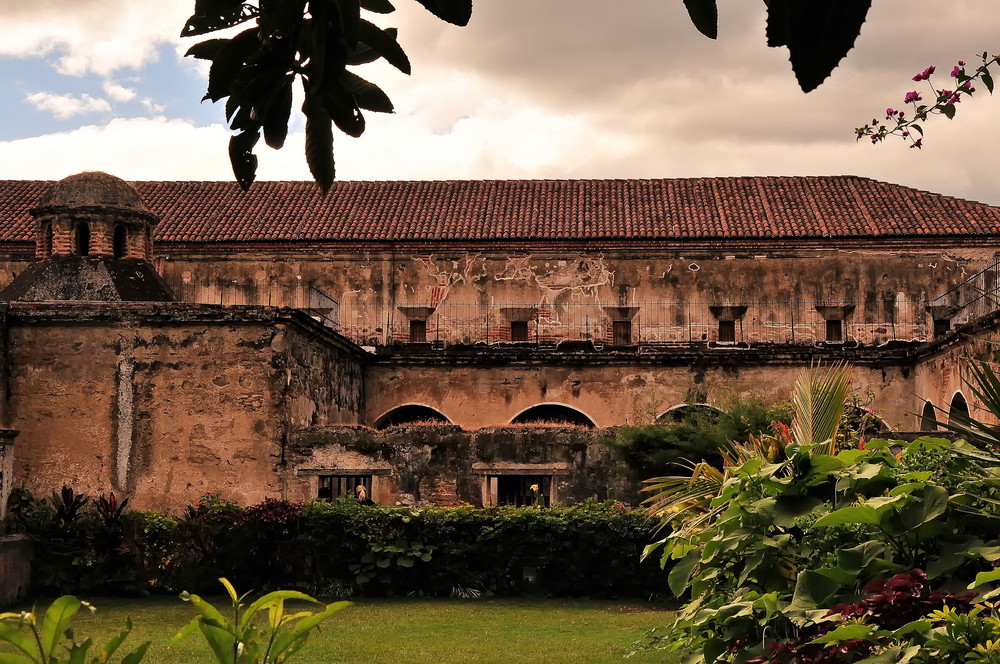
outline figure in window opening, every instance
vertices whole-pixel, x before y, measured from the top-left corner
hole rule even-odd
[[[375,505],[376,503],[368,497],[368,493],[364,486],[359,484],[355,489],[355,496],[359,504],[364,505]]]

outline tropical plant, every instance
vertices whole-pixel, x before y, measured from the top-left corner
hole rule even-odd
[[[40,624],[34,611],[0,614],[0,641],[11,645],[17,652],[0,655],[0,662],[6,664],[108,664],[132,630],[131,620],[127,619],[123,630],[103,647],[98,655],[90,657],[89,653],[93,643],[91,638],[79,642],[69,624],[83,606],[93,611],[95,607],[72,596],[62,596],[55,600],[46,611]],[[145,642],[133,651],[125,655],[119,660],[121,664],[136,664],[143,659],[150,642]]]
[[[348,607],[350,602],[339,602],[326,605],[322,610],[286,613],[285,601],[294,600],[320,604],[317,600],[301,592],[285,590],[268,593],[244,608],[244,601],[249,594],[239,596],[230,582],[224,578],[219,578],[232,602],[232,619],[228,619],[214,606],[197,595],[183,592],[181,598],[192,603],[200,613],[173,637],[172,644],[197,631],[202,634],[219,664],[275,664],[286,661],[304,646],[311,632],[334,613]],[[266,614],[266,622],[262,627],[257,616]]]
[[[644,502],[651,514],[659,518],[661,529],[672,522],[681,523],[680,530],[674,532],[673,537],[683,538],[705,526],[720,515],[726,505],[715,500],[735,469],[744,467],[747,462],[778,463],[787,457],[786,451],[790,445],[814,447],[817,453],[829,455],[836,452],[838,429],[850,391],[851,368],[845,364],[840,363],[825,367],[815,366],[806,371],[797,379],[792,392],[792,422],[791,429],[776,421],[771,433],[749,437],[746,443],[729,441],[719,450],[723,459],[722,470],[705,461],[689,464],[690,474],[657,477],[646,480],[643,491],[653,493]],[[646,556],[665,541],[647,547]]]

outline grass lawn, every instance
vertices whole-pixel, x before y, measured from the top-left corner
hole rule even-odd
[[[544,662],[548,664],[601,664],[615,662],[643,663],[675,661],[659,655],[645,653],[623,660],[631,645],[649,628],[668,624],[669,612],[643,604],[586,600],[510,599],[454,600],[426,599],[363,599],[332,617],[292,660],[292,664],[421,664]],[[159,597],[144,599],[97,598],[91,601],[99,610],[92,615],[84,609],[72,623],[78,639],[93,635],[97,644],[102,646],[130,615],[136,627],[125,644],[134,646],[146,640],[154,641],[143,664],[209,664],[214,661],[201,636],[195,634],[174,647],[165,644],[179,628],[195,615],[191,606],[177,599]],[[219,608],[228,598],[213,598]]]

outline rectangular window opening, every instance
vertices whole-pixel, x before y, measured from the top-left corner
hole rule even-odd
[[[409,329],[409,341],[412,343],[425,343],[427,340],[427,324],[425,320],[410,320]]]
[[[499,475],[495,476],[497,491],[497,506],[531,506],[539,504],[545,507],[551,506],[551,476],[539,475]]]
[[[320,475],[317,499],[332,501],[344,496],[356,495],[356,490],[358,486],[364,487],[366,496],[371,499],[372,483],[372,475]]]
[[[826,320],[826,341],[833,343],[841,343],[844,341],[843,326],[843,320]]]
[[[632,320],[618,320],[613,322],[613,345],[618,346],[629,346],[633,344],[632,335]]]
[[[512,321],[510,325],[511,339],[512,342],[525,342],[529,341],[528,328],[528,321]]]
[[[736,342],[736,321],[719,321],[718,340],[720,342]]]
[[[951,321],[948,319],[933,320],[933,333],[934,337],[938,337],[943,336],[949,332],[951,328]]]

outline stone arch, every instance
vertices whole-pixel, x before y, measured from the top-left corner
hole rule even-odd
[[[428,423],[445,425],[452,424],[451,420],[439,411],[431,407],[421,404],[405,404],[391,409],[375,420],[374,428],[380,430],[386,429],[391,427],[416,424],[424,424]]]
[[[568,405],[557,403],[543,403],[528,408],[520,412],[511,420],[510,424],[562,424],[580,426],[588,428],[596,428],[595,422],[587,415],[581,411]]]
[[[89,223],[81,220],[76,222],[74,227],[75,249],[76,256],[88,256],[90,252],[91,237]]]
[[[919,423],[920,431],[937,431],[938,429],[936,411],[937,410],[931,401],[925,401],[921,414]]]
[[[948,424],[956,424],[967,423],[970,418],[970,411],[968,403],[961,391],[956,391],[951,400],[948,416]]]
[[[720,409],[705,403],[680,403],[669,408],[658,416],[656,419],[658,423],[669,423],[678,422],[691,415],[697,413],[703,413],[707,415],[718,415],[724,412]]]

